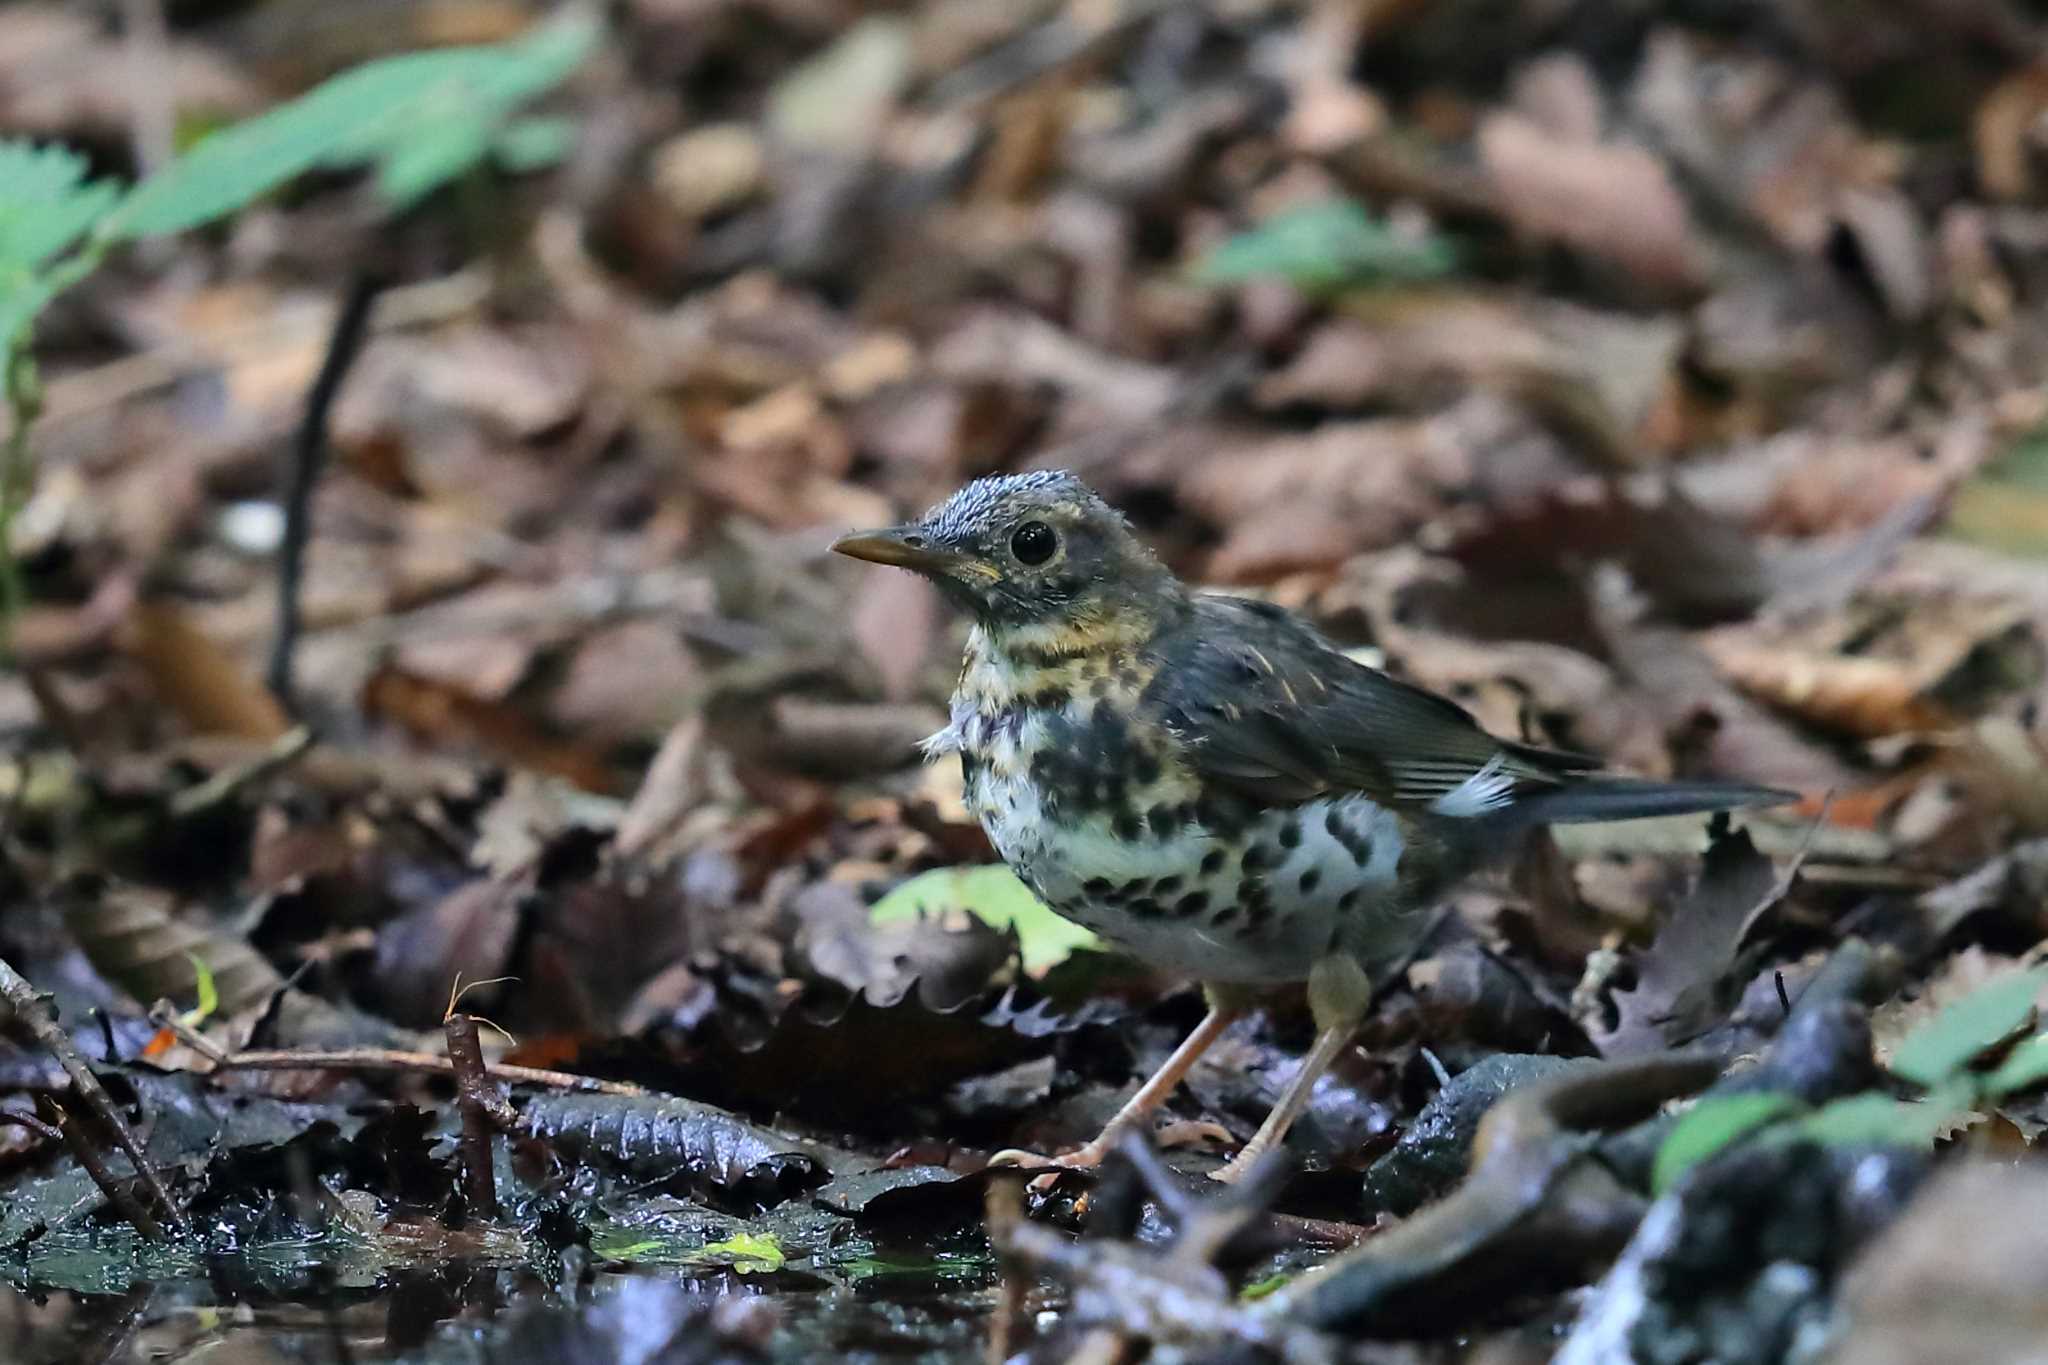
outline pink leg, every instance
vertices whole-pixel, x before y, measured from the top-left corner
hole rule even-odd
[[[1097,1137],[1075,1151],[1049,1158],[1012,1148],[991,1157],[989,1165],[1050,1165],[1066,1168],[1091,1168],[1102,1163],[1124,1132],[1138,1123],[1162,1105],[1197,1062],[1243,1012],[1243,1008],[1212,1003],[1208,1014],[1162,1065],[1115,1114]]]
[[[1308,981],[1309,1004],[1320,1029],[1310,1051],[1278,1101],[1247,1145],[1225,1166],[1211,1173],[1211,1178],[1228,1184],[1240,1180],[1262,1156],[1282,1141],[1307,1104],[1316,1083],[1349,1044],[1371,1003],[1371,982],[1360,965],[1348,954],[1334,953],[1316,962]]]

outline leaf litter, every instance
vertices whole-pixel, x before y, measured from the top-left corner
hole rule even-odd
[[[96,73],[133,58],[194,153],[105,232],[167,231],[203,209],[207,161],[268,147],[274,179],[334,154],[375,168],[294,181],[217,232],[162,236],[46,309],[32,334],[46,399],[13,545],[29,595],[0,684],[0,954],[41,992],[176,1201],[208,1230],[155,1246],[122,1221],[134,1174],[86,1124],[75,1081],[24,1034],[0,1052],[1,1332],[54,1360],[99,1331],[123,1360],[244,1340],[272,1356],[413,1360],[933,1358],[1109,1359],[1521,1358],[1548,1331],[1567,1359],[1786,1358],[1824,1338],[1855,1359],[1998,1358],[2044,1287],[2024,1250],[1950,1264],[1985,1214],[2036,1200],[2048,1059],[2037,1015],[2048,782],[2043,219],[2037,17],[2005,6],[1652,15],[1584,6],[984,5],[928,0],[862,18],[784,1],[623,5],[597,36],[521,0],[392,1],[368,27],[266,3],[170,9],[161,50],[40,3],[0,11],[0,140],[1,279],[0,315],[33,312],[15,276],[81,240],[130,174],[142,122]],[[1295,1064],[1313,1031],[1296,993],[1231,1032],[1171,1103],[1162,1145],[1020,1200],[979,1172],[988,1152],[1089,1136],[1201,1011],[1191,987],[1109,954],[1024,894],[914,742],[942,724],[961,630],[920,584],[827,561],[831,534],[908,515],[978,473],[1074,465],[1188,578],[1278,600],[1389,670],[1449,693],[1500,733],[1607,755],[1631,771],[1794,785],[1805,804],[1708,833],[1701,819],[1572,831],[1452,902],[1312,1101],[1288,1170],[1222,1202],[1187,1193]],[[295,708],[265,689],[285,457],[351,269],[391,274],[334,414],[305,567]],[[501,1215],[481,1219],[442,1020],[460,980],[514,1115],[486,1138]],[[505,43],[351,77],[307,105],[284,101],[356,63],[455,42]],[[210,1326],[161,1303],[234,1304]],[[369,99],[409,68],[446,77]]]

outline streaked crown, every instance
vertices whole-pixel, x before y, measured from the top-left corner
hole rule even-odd
[[[976,480],[907,525],[841,538],[833,549],[856,558],[909,568],[925,575],[994,630],[1067,621],[1078,627],[1093,626],[1120,612],[1152,613],[1160,604],[1184,601],[1182,587],[1137,538],[1123,516],[1069,472],[1037,471]]]

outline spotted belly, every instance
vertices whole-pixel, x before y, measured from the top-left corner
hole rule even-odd
[[[1407,953],[1427,921],[1400,878],[1403,833],[1393,813],[1361,797],[1319,801],[1284,810],[1245,811],[1221,802],[1195,803],[1191,819],[1179,804],[1168,822],[1134,810],[1081,813],[1061,811],[1059,795],[1031,782],[984,773],[976,805],[992,841],[1007,863],[1057,912],[1092,929],[1116,947],[1161,968],[1219,982],[1272,983],[1305,979],[1315,960],[1339,946],[1374,966]]]

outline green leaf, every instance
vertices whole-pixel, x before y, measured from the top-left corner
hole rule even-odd
[[[1995,1097],[2034,1087],[2048,1077],[2048,1034],[2037,1034],[2016,1044],[2003,1061],[1984,1081],[1985,1088]]]
[[[1244,1301],[1253,1301],[1267,1297],[1284,1287],[1296,1277],[1289,1272],[1277,1272],[1247,1285],[1239,1292],[1239,1298]]]
[[[1961,1090],[1940,1092],[1918,1101],[1902,1101],[1874,1091],[1832,1101],[1787,1127],[1787,1136],[1807,1138],[1830,1146],[1889,1145],[1926,1148],[1969,1110]]]
[[[480,164],[489,153],[492,140],[492,127],[481,119],[458,113],[427,123],[419,133],[392,149],[378,164],[376,185],[386,202],[398,209],[406,208]]]
[[[722,1241],[708,1244],[698,1249],[687,1258],[688,1263],[711,1266],[728,1266],[742,1274],[775,1272],[783,1268],[787,1258],[778,1238],[772,1234],[741,1231]]]
[[[39,146],[20,140],[0,139],[0,367],[41,310],[83,272],[75,259],[49,264],[108,212],[121,193],[118,184],[87,181],[88,163],[73,151],[57,146]]]
[[[1652,1168],[1653,1191],[1660,1195],[1670,1189],[1686,1171],[1768,1123],[1801,1107],[1794,1097],[1780,1093],[1764,1092],[1707,1097],[1692,1105],[1671,1128],[1659,1148]]]
[[[1193,269],[1196,281],[1211,284],[1229,284],[1260,279],[1281,279],[1309,291],[1331,291],[1354,285],[1426,281],[1448,275],[1458,264],[1455,249],[1444,238],[1400,233],[1374,218],[1356,201],[1336,199],[1306,205],[1281,214],[1218,245]]]
[[[88,182],[88,164],[83,157],[63,147],[6,139],[0,141],[0,288],[6,287],[4,282],[39,267],[75,242],[117,200],[121,188],[111,181]]]
[[[787,1256],[776,1235],[739,1226],[721,1240],[706,1242],[700,1239],[724,1228],[705,1229],[693,1217],[678,1220],[651,1208],[627,1222],[601,1216],[591,1224],[591,1252],[606,1260],[631,1263],[731,1268],[743,1274],[781,1270]]]
[[[1013,930],[1018,938],[1024,967],[1028,974],[1038,975],[1063,961],[1077,949],[1098,947],[1099,941],[1090,931],[1061,917],[1043,904],[1006,866],[993,864],[973,867],[936,869],[911,878],[891,891],[870,909],[871,923],[880,924],[957,910],[967,911],[998,930]]]
[[[589,15],[574,11],[507,43],[402,54],[371,62],[334,77],[295,100],[207,136],[135,190],[102,227],[108,239],[129,239],[177,232],[222,218],[307,171],[375,165],[378,187],[393,205],[401,208],[468,170],[488,153],[501,127],[522,105],[565,79],[593,45],[600,29]]]
[[[216,981],[211,968],[204,959],[195,953],[187,952],[185,955],[192,965],[195,973],[196,1007],[182,1016],[182,1022],[188,1027],[196,1029],[219,1010],[220,1000]]]
[[[618,1240],[603,1234],[593,1236],[591,1244],[593,1253],[606,1260],[631,1263],[649,1260],[667,1245],[659,1239],[645,1239],[634,1241]]]
[[[2026,1023],[2048,973],[2038,968],[2009,974],[1983,986],[1913,1029],[1894,1051],[1889,1068],[1901,1078],[1932,1088],[1962,1071],[1978,1055],[2006,1039]]]

